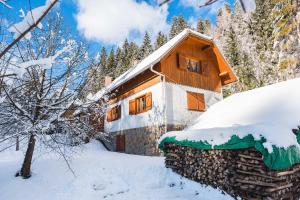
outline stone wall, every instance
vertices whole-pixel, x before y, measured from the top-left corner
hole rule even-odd
[[[157,142],[161,136],[165,131],[165,126],[154,126],[150,127],[146,127],[124,130],[110,133],[111,137],[111,141],[113,145],[113,149],[115,152],[116,148],[116,135],[119,134],[124,134],[125,136],[125,153],[131,154],[144,155],[155,156],[162,155],[162,151],[160,150],[159,150]],[[182,130],[185,127],[181,125],[168,125],[168,131]]]

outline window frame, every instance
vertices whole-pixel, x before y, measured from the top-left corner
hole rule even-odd
[[[187,97],[187,109],[191,111],[203,112],[207,111],[206,110],[205,93],[200,93],[188,91],[186,91]],[[193,105],[193,103],[197,103],[197,106]],[[192,107],[194,106],[198,108],[196,108]],[[195,101],[196,99],[196,102],[191,102],[194,101]],[[193,99],[190,98],[192,97]]]
[[[129,115],[135,115],[143,113],[148,111],[152,109],[152,92],[148,92],[144,94],[130,100],[129,101]],[[144,102],[145,103],[141,104],[141,100],[142,102],[144,98]],[[143,108],[140,107],[142,104]]]
[[[204,75],[204,61],[198,58],[192,57],[193,56],[188,56],[178,53],[177,52],[176,57],[177,61],[177,67],[180,71],[181,70],[198,74],[203,75]],[[199,71],[196,71],[190,70],[191,68],[188,63],[190,62],[194,62],[198,63],[199,67]],[[206,61],[205,63],[207,63]],[[183,59],[185,60],[182,60]]]
[[[116,121],[117,120],[121,118],[121,105],[117,105],[112,107],[107,111],[107,116],[106,118],[108,122]]]
[[[146,94],[144,94],[140,96],[135,98],[135,106],[136,114],[141,114],[139,113],[147,112],[146,98]],[[143,103],[142,106],[144,108],[140,108],[141,104],[139,103]],[[140,100],[143,100],[144,98],[144,102],[140,102]]]

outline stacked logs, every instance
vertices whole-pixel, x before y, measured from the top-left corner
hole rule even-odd
[[[166,167],[170,168],[177,173],[185,177],[203,184],[209,185],[222,190],[235,197],[239,196],[244,199],[298,199],[300,196],[300,165],[296,165],[285,171],[276,171],[268,169],[263,162],[262,155],[254,149],[230,150],[202,150],[194,148],[175,145],[176,144],[168,144],[166,150],[166,157],[165,161]]]

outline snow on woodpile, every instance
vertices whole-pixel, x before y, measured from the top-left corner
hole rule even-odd
[[[240,138],[244,138],[248,135],[252,135],[255,141],[265,138],[263,145],[271,154],[274,146],[286,149],[293,146],[300,152],[300,146],[295,135],[291,130],[300,125],[300,78],[291,80],[264,87],[236,94],[229,97],[220,102],[215,104],[196,120],[194,124],[182,131],[169,132],[161,137],[160,142],[164,141],[168,138],[173,138],[177,141],[203,141],[213,146],[225,144],[235,135]]]

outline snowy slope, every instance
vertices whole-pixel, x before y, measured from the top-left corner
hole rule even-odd
[[[262,137],[266,138],[267,142],[262,145],[269,150],[267,151],[272,152],[272,145],[279,147],[287,148],[294,145],[300,149],[296,136],[290,131],[300,125],[300,78],[287,81],[264,87],[233,95],[220,102],[215,104],[196,120],[194,124],[183,131],[173,132],[168,133],[163,136],[160,141],[167,137],[171,137],[176,136],[176,140],[202,141],[206,141],[210,144],[215,145],[225,144],[233,135],[237,135],[241,138],[251,134],[258,140]]]
[[[33,165],[33,176],[29,179],[15,178],[13,175],[20,167],[23,156],[22,152],[16,152],[11,150],[4,152],[0,152],[0,199],[7,200],[84,200],[112,199],[117,200],[121,199],[128,200],[148,200],[167,199],[190,200],[196,199],[207,200],[221,200],[232,199],[231,197],[223,195],[220,191],[209,187],[204,187],[199,184],[181,177],[170,170],[165,168],[162,157],[151,157],[131,155],[105,151],[96,141],[84,146],[76,155],[72,160],[71,164],[76,174],[75,178],[67,168],[63,160],[58,160],[56,155],[50,152],[46,154],[45,151],[39,151],[35,153],[35,157]]]

